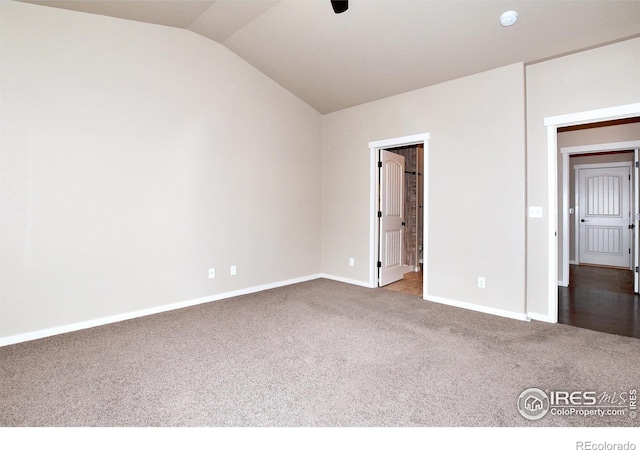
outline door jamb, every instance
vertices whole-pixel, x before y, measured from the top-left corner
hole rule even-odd
[[[378,151],[402,146],[423,144],[423,185],[424,189],[423,194],[423,266],[426,272],[428,261],[428,199],[427,195],[428,191],[427,187],[428,183],[428,145],[430,137],[430,133],[423,133],[414,135],[369,142],[370,166],[370,215],[369,276],[369,287],[373,288],[378,287],[377,262],[379,258],[379,251],[377,243],[379,239],[379,232],[377,224],[378,219],[377,215],[379,188],[379,176],[377,164],[378,158]],[[427,297],[427,276],[423,276],[423,298]]]
[[[547,290],[548,304],[546,322],[557,323],[558,319],[558,242],[557,238],[558,216],[558,192],[557,179],[558,161],[557,132],[558,128],[566,126],[600,122],[604,121],[635,117],[640,117],[640,103],[626,105],[549,117],[544,118],[544,125],[547,130],[547,168],[548,176],[547,201],[548,205],[547,242],[548,255]]]

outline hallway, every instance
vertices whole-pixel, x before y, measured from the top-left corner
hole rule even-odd
[[[640,338],[640,296],[633,293],[633,273],[629,270],[578,265],[570,265],[570,282],[569,287],[559,287],[558,304],[558,322],[565,324],[618,335]]]

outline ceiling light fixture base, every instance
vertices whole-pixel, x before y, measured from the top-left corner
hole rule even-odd
[[[518,13],[515,11],[505,11],[500,17],[500,22],[502,26],[508,27],[513,25],[517,22],[518,18]]]

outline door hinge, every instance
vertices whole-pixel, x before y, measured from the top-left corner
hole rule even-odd
[[[377,268],[381,268],[382,266],[382,265],[381,261],[377,261]]]
[[[382,212],[380,211],[378,211],[377,216],[378,218],[382,218]]]
[[[640,268],[639,266],[635,266],[635,271],[636,273],[640,273]]]
[[[635,163],[635,167],[638,168],[640,168],[640,161],[636,161]]]
[[[382,168],[382,161],[378,161],[378,167],[381,168]]]

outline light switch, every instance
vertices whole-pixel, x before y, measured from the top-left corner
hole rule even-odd
[[[542,207],[534,206],[530,206],[529,209],[529,217],[532,218],[542,218]]]

